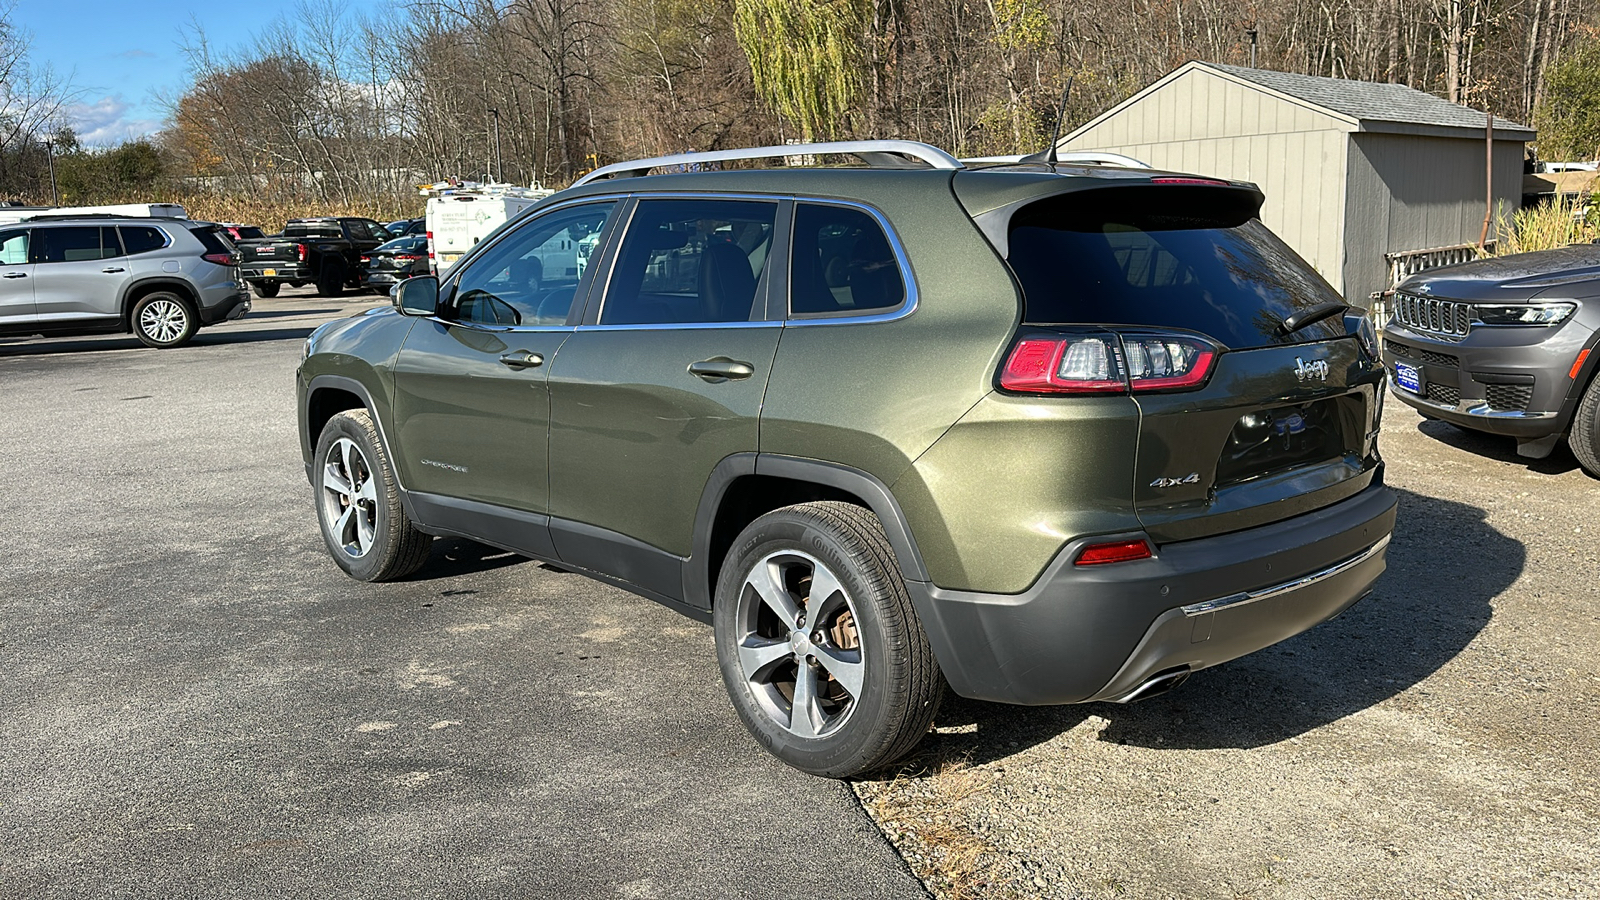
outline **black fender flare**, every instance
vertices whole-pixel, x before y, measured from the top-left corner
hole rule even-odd
[[[311,434],[309,420],[311,400],[320,389],[335,389],[356,395],[362,402],[363,406],[372,418],[382,441],[384,453],[391,462],[397,486],[405,497],[405,490],[392,449],[392,441],[388,438],[386,426],[373,401],[372,394],[364,383],[346,376],[325,374],[314,376],[306,386],[306,400],[301,414],[300,428],[305,440],[306,475],[310,481],[314,464],[314,454],[317,435]]]
[[[120,315],[124,328],[131,331],[131,316],[134,297],[149,288],[174,291],[189,302],[194,308],[195,314],[199,315],[200,299],[190,285],[182,279],[162,274],[158,274],[140,278],[124,286],[119,299]]]
[[[710,607],[713,586],[709,578],[710,543],[717,513],[729,488],[738,478],[751,475],[764,475],[817,484],[847,492],[861,499],[879,519],[889,540],[902,574],[907,581],[927,582],[929,578],[905,515],[887,486],[875,476],[859,469],[819,460],[773,454],[745,452],[727,456],[713,470],[708,479],[695,515],[691,554],[684,567],[684,599],[697,607],[703,597],[706,608]]]

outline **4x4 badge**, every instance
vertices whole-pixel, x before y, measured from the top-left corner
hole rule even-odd
[[[1327,360],[1315,360],[1307,362],[1297,356],[1296,360],[1297,365],[1294,370],[1298,381],[1303,382],[1307,381],[1314,377],[1321,381],[1326,381],[1330,368]]]
[[[1195,484],[1199,482],[1199,474],[1194,472],[1180,478],[1168,477],[1161,477],[1151,482],[1150,486],[1154,488],[1168,488],[1181,485],[1191,484]]]

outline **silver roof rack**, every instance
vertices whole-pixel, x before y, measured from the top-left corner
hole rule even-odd
[[[653,168],[694,165],[711,162],[822,155],[854,155],[875,167],[896,168],[915,167],[918,162],[935,169],[951,170],[965,168],[959,160],[939,148],[919,142],[900,140],[870,140],[788,145],[688,153],[616,163],[599,168],[574,181],[574,187],[607,177],[629,177],[647,174]]]
[[[1143,169],[1152,169],[1151,165],[1135,158],[1120,154],[1102,151],[1069,151],[1058,154],[1056,162],[1064,164],[1084,164]],[[962,159],[962,163],[1021,163],[1026,158],[1022,155],[1001,155]]]

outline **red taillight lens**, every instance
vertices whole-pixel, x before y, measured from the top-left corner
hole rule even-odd
[[[308,254],[308,247],[304,244],[297,244],[298,257],[302,262],[306,261]]]
[[[1129,334],[1098,332],[1093,334],[1032,336],[1020,340],[1013,349],[1001,373],[1000,388],[1023,393],[1103,393],[1193,389],[1203,384],[1208,378],[1218,350],[1203,340],[1187,336],[1149,333]]]
[[[1001,388],[1026,393],[1078,393],[1119,392],[1127,389],[1117,362],[1116,336],[1108,334],[1056,338],[1031,338],[1018,341],[1006,363],[1000,381]]]
[[[232,253],[224,252],[219,253],[208,253],[202,255],[202,259],[220,266],[232,266],[237,264]]]
[[[428,258],[431,262],[435,257],[433,246],[433,234],[431,230],[427,230],[425,234],[428,247]]]
[[[415,261],[421,258],[419,255],[409,254],[395,254],[393,258],[398,261]]]
[[[1152,558],[1153,554],[1147,541],[1142,539],[1091,544],[1085,547],[1077,554],[1073,565],[1082,566],[1106,564]]]
[[[371,259],[369,256],[363,255],[359,258],[361,263],[370,263]]]

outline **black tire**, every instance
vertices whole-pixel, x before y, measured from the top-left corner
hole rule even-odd
[[[343,291],[345,274],[343,265],[333,260],[325,263],[315,283],[317,295],[321,297],[339,297]]]
[[[165,349],[179,346],[189,341],[199,326],[198,316],[191,302],[177,294],[165,291],[156,291],[141,297],[131,308],[129,326],[140,341],[150,347]]]
[[[1580,465],[1591,477],[1600,478],[1600,376],[1590,383],[1578,405],[1568,436],[1568,443]]]
[[[875,514],[861,507],[831,500],[786,507],[759,517],[738,536],[723,565],[715,593],[713,616],[718,661],[733,705],[751,734],[771,753],[795,768],[820,776],[849,777],[885,767],[909,753],[928,732],[946,685],[912,605],[891,547]],[[762,582],[781,596],[774,607],[754,585],[772,572],[779,581]],[[811,715],[796,717],[794,697],[809,690],[815,702],[804,705]],[[813,598],[812,586],[830,574],[838,589]],[[860,682],[853,697],[847,682]],[[789,611],[790,621],[777,611],[780,606]]]
[[[281,284],[277,282],[253,282],[252,286],[256,294],[261,297],[270,299],[277,297],[280,291]]]
[[[344,411],[331,418],[320,433],[314,457],[313,482],[316,509],[323,538],[335,562],[352,577],[367,582],[394,580],[412,574],[423,565],[431,551],[432,537],[418,530],[405,514],[394,473],[369,413],[363,409]]]

